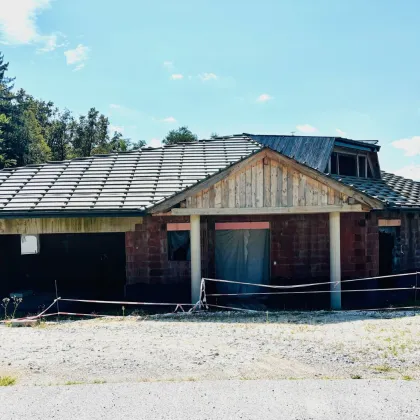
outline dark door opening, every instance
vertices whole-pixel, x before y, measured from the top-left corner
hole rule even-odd
[[[379,227],[379,275],[382,276],[392,275],[398,272],[400,255],[398,249],[399,228],[395,227]],[[380,279],[380,287],[385,288],[394,288],[396,279],[391,277],[391,278]]]
[[[40,253],[35,255],[21,255],[20,240],[20,235],[0,235],[0,297],[5,297],[11,293],[25,291],[32,291],[34,296],[45,296],[45,301],[55,296],[55,281],[57,281],[60,297],[65,297],[101,299],[118,299],[124,295],[125,275],[125,233],[99,233],[97,234],[52,234],[40,235]]]

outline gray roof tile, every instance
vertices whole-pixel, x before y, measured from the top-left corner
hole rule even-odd
[[[261,149],[261,145],[243,136],[229,137],[157,148],[146,148],[132,152],[108,155],[100,155],[59,162],[50,162],[40,165],[33,165],[0,171],[0,214],[30,212],[28,213],[74,210],[88,211],[99,210],[143,210],[185,188],[211,175],[256,151]]]

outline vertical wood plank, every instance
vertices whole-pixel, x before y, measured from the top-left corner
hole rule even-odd
[[[289,206],[288,197],[288,193],[289,187],[288,189],[289,172],[287,167],[286,166],[282,166],[282,170],[283,174],[282,179],[282,205],[285,206]]]
[[[219,182],[214,185],[215,194],[215,198],[214,207],[217,208],[221,208],[222,204],[222,193],[221,182]]]
[[[252,207],[252,167],[248,167],[247,169],[246,167],[246,200],[245,198],[246,203],[246,207]]]
[[[214,208],[215,206],[215,189],[213,185],[209,190],[209,208]]]
[[[203,198],[202,202],[203,208],[209,208],[209,189],[205,189],[204,191],[203,189]]]
[[[264,203],[264,174],[263,161],[261,160],[257,162],[257,194],[256,201],[257,207],[263,207]]]
[[[275,205],[277,207],[279,207],[283,205],[282,199],[283,181],[283,174],[282,167],[283,166],[279,165],[277,167],[277,177],[278,181],[277,186],[276,200]]]
[[[313,186],[313,180],[308,178],[306,181],[305,196],[305,205],[308,206],[312,205]]]
[[[235,207],[238,208],[240,207],[240,174],[236,174],[235,177]]]
[[[328,205],[334,205],[334,188],[333,190],[330,186],[328,189]]]
[[[312,205],[315,206],[319,205],[318,199],[319,197],[319,189],[320,187],[318,182],[316,181],[315,181],[313,186],[312,197]]]
[[[305,194],[306,180],[306,176],[302,175],[304,174],[299,173],[298,176],[299,181],[298,190],[298,206],[304,206],[305,204]]]
[[[298,206],[299,190],[299,174],[297,171],[293,171],[293,206]]]
[[[229,188],[228,179],[224,179],[223,181],[222,179],[222,207],[224,208],[228,208],[229,204]]]
[[[202,191],[200,191],[196,196],[196,204],[197,208],[202,208]]]
[[[270,172],[271,170],[270,179],[270,202],[269,206],[274,207],[278,206],[277,205],[278,189],[278,166],[276,161],[270,160],[271,165],[270,166]]]
[[[287,180],[287,206],[293,206],[293,171],[289,168],[288,167]]]
[[[271,160],[267,158],[268,162],[263,162],[263,197],[264,207],[270,207],[271,205],[271,164],[270,166]]]
[[[242,171],[240,174],[240,198],[239,196],[240,206],[241,208],[246,207],[246,176],[245,171]]]
[[[251,191],[252,196],[251,203],[252,203],[252,207],[257,207],[257,168],[256,164],[252,166],[252,193]]]
[[[186,207],[188,208],[192,208],[192,199],[191,197],[187,197],[186,200]]]
[[[323,205],[323,206],[328,204],[328,187],[326,185],[322,184],[321,185],[321,205]]]
[[[228,181],[229,185],[229,205],[228,203],[229,208],[234,208],[235,206],[236,191],[235,184],[236,179],[234,176],[230,176]]]

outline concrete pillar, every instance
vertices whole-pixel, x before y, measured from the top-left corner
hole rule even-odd
[[[191,302],[195,304],[199,301],[200,297],[201,273],[201,251],[200,228],[200,215],[191,215],[190,218],[190,243],[191,265]]]
[[[341,269],[340,246],[340,212],[329,213],[329,222],[330,244],[330,282],[331,280],[330,290],[335,293],[331,293],[331,309],[336,310],[341,309]]]

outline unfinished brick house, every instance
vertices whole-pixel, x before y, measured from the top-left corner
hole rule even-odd
[[[350,282],[341,284],[341,280],[415,271],[420,264],[419,241],[420,183],[380,171],[378,154],[380,147],[373,141],[359,141],[330,137],[274,136],[245,134],[157,148],[146,148],[133,152],[97,156],[10,169],[0,170],[0,294],[29,290],[38,296],[52,291],[57,280],[61,294],[81,297],[138,299],[158,301],[198,301],[201,277],[207,277],[263,284],[289,285],[303,283],[333,281],[334,293],[322,293],[322,305],[337,308],[345,307]],[[255,287],[216,283],[214,290],[229,294],[253,292]],[[287,297],[288,302],[308,302],[309,296],[297,295]],[[357,286],[365,288],[383,287],[375,280]],[[362,294],[373,302],[378,292]]]

